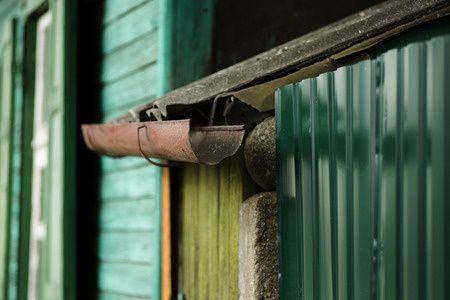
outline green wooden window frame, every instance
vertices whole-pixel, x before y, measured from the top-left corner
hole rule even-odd
[[[0,298],[7,297],[9,281],[9,260],[10,244],[11,196],[13,145],[13,130],[14,116],[13,112],[14,106],[14,79],[13,72],[14,66],[15,24],[12,19],[7,25],[3,33],[2,45],[1,68],[1,91],[0,114],[0,293]]]
[[[34,74],[32,67],[34,63],[34,50],[35,18],[46,9],[51,10],[57,17],[57,22],[52,33],[55,42],[51,45],[56,62],[53,66],[54,78],[58,80],[53,82],[52,104],[53,110],[58,106],[63,118],[61,128],[65,132],[61,134],[65,140],[62,151],[64,159],[63,175],[59,176],[63,182],[59,185],[64,194],[61,201],[63,218],[61,228],[65,237],[57,242],[63,245],[63,275],[61,275],[64,299],[74,299],[76,287],[75,274],[75,225],[74,192],[75,180],[74,141],[76,136],[75,119],[75,83],[74,44],[76,36],[74,32],[77,5],[74,1],[64,0],[23,0],[15,6],[11,5],[6,12],[12,19],[6,21],[3,46],[5,55],[1,56],[2,66],[2,95],[0,104],[2,141],[0,172],[1,182],[0,194],[1,224],[0,263],[0,299],[27,299],[28,257],[29,250],[30,180],[31,155],[29,146],[31,139],[33,112],[33,90]],[[65,11],[70,11],[70,15],[65,16]]]
[[[51,278],[56,285],[45,287],[47,299],[76,299],[76,248],[75,220],[76,216],[75,203],[75,178],[76,174],[75,165],[76,129],[75,125],[76,119],[75,110],[76,84],[74,75],[76,70],[75,59],[76,35],[75,28],[77,13],[77,5],[74,1],[64,0],[33,0],[24,2],[24,8],[21,12],[25,23],[24,34],[24,77],[29,84],[24,88],[22,158],[23,162],[21,187],[22,193],[22,199],[20,227],[20,249],[18,299],[27,299],[30,232],[32,169],[33,158],[30,145],[33,137],[34,93],[35,72],[36,26],[37,19],[47,10],[52,13],[51,39],[50,48],[52,60],[49,61],[50,77],[49,85],[50,89],[47,101],[51,117],[49,126],[51,165],[49,200],[52,204],[52,212],[48,217],[53,219],[53,224],[49,230],[56,231],[48,250],[52,252],[52,259],[47,261],[47,278]]]

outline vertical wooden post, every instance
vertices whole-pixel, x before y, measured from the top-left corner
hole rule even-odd
[[[171,300],[172,289],[171,274],[172,270],[171,261],[171,218],[170,214],[171,208],[170,183],[170,172],[169,168],[164,168],[162,172],[162,282],[162,300]]]
[[[4,293],[7,286],[8,247],[9,228],[10,192],[10,188],[12,148],[12,124],[13,120],[12,116],[13,108],[13,77],[14,43],[14,29],[12,21],[5,29],[2,42],[3,51],[1,59],[1,83],[0,116],[0,299],[3,299]]]

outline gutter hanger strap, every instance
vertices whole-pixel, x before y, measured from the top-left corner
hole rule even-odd
[[[151,164],[160,167],[168,167],[171,165],[169,164],[159,163],[155,161],[154,161],[148,157],[147,156],[144,152],[141,145],[140,138],[140,130],[146,128],[146,126],[142,125],[144,126],[140,126],[137,128],[138,146],[141,153],[141,156],[145,159]],[[148,131],[146,130],[146,135],[148,141],[149,139]]]

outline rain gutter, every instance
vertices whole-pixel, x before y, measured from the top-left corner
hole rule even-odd
[[[85,142],[89,149],[103,155],[116,156],[138,156],[158,158],[173,161],[199,163],[211,165],[217,164],[225,158],[234,155],[242,144],[245,132],[244,126],[220,126],[190,127],[190,120],[178,120],[176,121],[161,121],[139,122],[116,124],[88,124],[82,126],[82,131]],[[158,165],[159,163],[149,160],[149,162]]]

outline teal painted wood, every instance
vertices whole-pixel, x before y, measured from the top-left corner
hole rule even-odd
[[[12,1],[5,1],[0,9],[6,19],[2,25],[3,39],[7,36],[10,41],[9,47],[2,47],[2,64],[4,67],[2,77],[8,76],[10,79],[2,81],[2,100],[10,102],[10,116],[4,119],[9,121],[10,132],[8,144],[11,152],[9,156],[9,176],[7,186],[3,187],[8,191],[0,197],[0,202],[6,201],[8,207],[7,214],[8,218],[4,220],[6,222],[6,226],[2,228],[2,239],[4,234],[7,242],[3,250],[5,261],[1,271],[3,280],[0,291],[0,299],[17,299],[18,283],[19,247],[19,229],[20,207],[21,160],[22,100],[22,74],[17,67],[21,65],[23,48],[22,44],[23,24],[14,17],[17,12],[17,5]],[[2,157],[2,162],[0,162],[0,168],[5,167],[5,162]],[[8,52],[9,60],[4,56]],[[9,88],[9,92],[4,91]],[[9,94],[8,98],[5,94]]]
[[[159,299],[161,291],[161,169],[151,166],[141,158],[129,158],[117,159],[102,157],[101,162],[99,230],[99,276],[98,281],[99,299]],[[130,1],[104,0],[105,11],[102,41],[103,53],[101,84],[101,106],[104,120],[110,119],[135,105],[150,101],[163,94],[162,73],[168,58],[161,54],[164,49],[161,32],[163,25],[165,0],[134,0]]]
[[[158,298],[154,298],[155,291],[152,282],[160,275],[154,272],[154,269],[151,264],[147,264],[141,263],[137,264],[123,263],[119,262],[115,263],[108,263],[101,263],[99,272],[100,276],[99,281],[99,287],[102,292],[111,292],[116,294],[120,294],[124,296],[139,297],[144,297],[147,299],[160,299]]]
[[[1,56],[1,87],[0,110],[0,299],[5,299],[7,295],[8,284],[9,280],[9,256],[11,209],[11,187],[13,147],[13,141],[12,137],[13,131],[14,113],[14,78],[12,70],[14,69],[14,22],[10,20],[4,30],[1,42],[2,47]]]
[[[130,169],[143,167],[147,165],[149,163],[143,161],[140,157],[125,157],[121,159],[118,159],[110,157],[105,156],[101,158],[102,162],[101,164],[102,170],[101,168],[102,173],[106,174],[107,173],[111,173],[119,171],[124,171]]]
[[[103,174],[101,178],[101,198],[105,201],[119,200],[120,199],[140,198],[144,197],[156,199],[157,198],[153,191],[160,186],[159,176],[160,170],[152,167],[148,164],[141,167]],[[147,177],[146,184],[142,184],[141,180]]]
[[[154,240],[157,233],[147,230],[143,232],[122,230],[118,231],[109,231],[103,230],[100,239],[101,243],[100,244],[99,257],[102,262],[120,262],[132,264],[152,264],[155,258],[152,254],[152,246],[154,246],[153,240]]]
[[[155,203],[150,199],[146,199],[142,200],[122,201],[117,201],[101,202],[100,219],[101,229],[112,231],[116,230],[137,231],[152,231],[155,229],[151,216],[154,216],[155,212]]]
[[[108,0],[104,2],[104,10],[103,23],[106,24],[113,22],[117,19],[121,18],[124,15],[128,13],[132,10],[137,8],[141,5],[145,3],[149,2],[149,0],[129,0],[125,1],[121,0]]]
[[[282,299],[447,299],[450,295],[448,284],[450,265],[449,200],[450,160],[448,156],[450,145],[450,35],[447,30],[436,35],[414,41],[386,51],[369,60],[284,87],[276,92],[277,149],[280,216],[280,295]]]
[[[106,109],[105,113],[122,112],[132,107],[138,103],[149,101],[157,96],[159,92],[159,87],[152,84],[148,84],[158,81],[159,71],[156,65],[152,64],[139,70],[123,79],[104,86],[102,93],[102,106]]]
[[[171,18],[166,21],[171,23],[166,25],[172,29],[166,32],[172,35],[166,39],[171,40],[170,50],[170,54],[172,61],[171,68],[167,75],[167,81],[172,89],[188,84],[211,73],[212,35],[215,0],[197,1],[185,1],[169,0],[171,13]]]
[[[158,7],[159,1],[150,1],[137,8],[122,18],[118,19],[116,22],[112,22],[104,28],[103,49],[103,53],[109,53],[120,47],[123,47],[135,40],[150,32],[155,31],[158,27],[158,21],[160,12]]]
[[[14,83],[13,87],[14,91],[14,122],[12,136],[13,154],[11,166],[12,170],[10,202],[10,230],[8,266],[8,280],[7,299],[17,299],[18,291],[19,254],[20,230],[21,189],[22,175],[21,171],[22,165],[22,150],[23,98],[22,73],[18,66],[22,65],[23,42],[24,24],[20,21],[14,20],[15,33],[15,48],[14,67],[13,71]]]
[[[159,44],[157,31],[153,31],[128,45],[123,48],[121,48],[114,52],[105,56],[103,60],[102,75],[102,83],[107,84],[119,80],[129,75],[138,70],[156,62],[158,58]]]
[[[140,300],[147,299],[146,297],[132,296],[125,296],[119,293],[111,292],[103,292],[99,294],[98,299],[101,300]]]
[[[52,255],[50,260],[43,257],[41,266],[46,276],[41,278],[43,289],[49,292],[44,298],[70,299],[74,298],[75,283],[74,276],[75,255],[72,251],[74,246],[73,218],[74,214],[72,186],[74,159],[71,151],[74,139],[75,127],[69,120],[75,120],[73,105],[73,94],[65,84],[73,85],[67,78],[73,79],[70,66],[74,62],[67,49],[72,49],[71,37],[75,37],[74,26],[70,19],[76,19],[76,11],[73,7],[66,7],[64,1],[49,2],[49,8],[52,12],[55,20],[52,30],[53,42],[49,47],[56,62],[51,73],[55,75],[51,85],[53,89],[47,103],[52,108],[53,124],[50,135],[52,163],[58,171],[53,173],[50,196],[55,204],[43,206],[52,211],[52,224],[47,231],[47,240],[51,235],[53,243],[45,242],[40,245],[42,251]],[[22,70],[26,64],[26,69],[33,69],[35,56],[33,44],[34,36],[31,29],[26,36],[24,22],[29,23],[28,30],[36,25],[26,17],[33,12],[30,8],[38,6],[43,1],[3,1],[0,7],[4,23],[15,29],[11,34],[13,40],[12,53],[13,59],[9,70],[5,70],[11,90],[12,109],[10,118],[11,134],[10,143],[12,150],[10,164],[11,168],[8,199],[10,206],[8,227],[9,238],[6,299],[26,299],[26,294],[29,250],[27,241],[29,225],[29,212],[26,207],[29,202],[26,193],[30,191],[30,165],[22,162],[29,156],[31,138],[25,138],[32,130],[32,124],[33,93],[29,88],[34,82],[32,71],[28,72],[27,85],[24,85]],[[30,51],[24,51],[23,44],[26,37]],[[12,10],[6,13],[3,9],[8,3],[15,3],[7,7]],[[65,19],[64,9],[70,12],[70,18]],[[54,292],[62,290],[64,286],[64,297]],[[62,106],[67,110],[63,120],[62,116]],[[64,230],[63,239],[55,235]],[[63,212],[62,205],[64,205],[64,218],[59,219]],[[71,33],[70,37],[64,34],[65,30]],[[63,157],[60,145],[65,147]],[[60,61],[64,55],[64,64]],[[29,105],[23,106],[24,100]],[[64,269],[64,274],[57,271]],[[64,127],[64,135],[60,131]],[[63,142],[63,135],[67,142]],[[65,257],[64,266],[62,256]],[[62,80],[66,80],[63,85]]]

